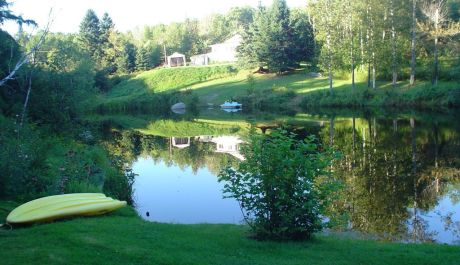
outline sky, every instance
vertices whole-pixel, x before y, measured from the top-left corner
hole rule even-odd
[[[52,32],[62,32],[67,33],[78,32],[79,25],[85,14],[88,9],[93,9],[100,19],[104,12],[108,12],[115,24],[116,29],[123,32],[130,30],[146,25],[153,25],[161,23],[167,24],[173,22],[182,21],[186,18],[202,18],[213,13],[224,13],[232,7],[249,5],[255,7],[259,4],[259,0],[151,0],[130,0],[126,1],[116,0],[9,0],[12,4],[11,9],[16,15],[21,15],[25,18],[34,20],[43,28],[46,24],[48,20],[50,10],[52,7],[54,20],[51,29]],[[307,0],[285,0],[290,7],[294,7],[305,6]],[[17,32],[17,25],[13,23],[6,23],[1,28],[13,33]],[[260,0],[263,5],[270,5],[273,0]]]

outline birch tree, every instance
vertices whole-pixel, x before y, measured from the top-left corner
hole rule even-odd
[[[460,23],[454,23],[449,21],[447,8],[446,7],[446,0],[436,0],[434,1],[427,1],[422,4],[421,10],[424,15],[426,19],[426,22],[420,22],[418,25],[422,32],[432,38],[434,42],[434,58],[433,71],[432,84],[437,85],[439,77],[439,39],[443,37],[447,38],[448,37],[456,35],[460,33]]]
[[[412,17],[411,46],[411,63],[410,80],[410,84],[412,87],[415,83],[416,65],[416,20],[417,0],[412,0]]]

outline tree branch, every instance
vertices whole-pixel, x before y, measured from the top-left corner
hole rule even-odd
[[[17,72],[23,65],[28,63],[33,55],[39,50],[49,32],[49,29],[54,19],[51,18],[52,10],[52,8],[49,13],[49,17],[48,22],[39,40],[27,53],[22,56],[16,64],[12,71],[5,77],[1,80],[0,81],[0,87],[2,86],[8,81],[13,79]]]

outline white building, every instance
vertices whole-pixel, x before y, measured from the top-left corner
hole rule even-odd
[[[236,56],[237,52],[237,47],[242,43],[242,38],[240,34],[236,34],[222,43],[210,45],[211,49],[211,53],[196,55],[191,57],[191,65],[208,65],[209,63],[228,62],[236,62],[237,58]]]
[[[216,148],[215,152],[218,153],[224,153],[229,154],[233,156],[242,161],[246,159],[244,157],[240,152],[240,145],[245,142],[243,141],[237,136],[199,136],[195,138],[195,139],[201,142],[206,143],[212,143],[216,144]]]
[[[237,53],[237,47],[241,44],[242,40],[242,39],[241,35],[237,34],[234,35],[234,36],[227,40],[222,43],[211,45],[210,44],[211,49],[211,53],[207,54],[211,62],[235,62],[237,59],[236,55]]]
[[[220,136],[218,137],[213,137],[211,141],[216,144],[216,152],[219,153],[226,153],[231,155],[235,157],[240,160],[244,160],[243,156],[240,152],[240,146],[243,142],[239,137],[235,136]]]
[[[181,54],[177,52],[176,52],[169,56],[167,56],[168,63],[168,67],[175,67],[182,66],[186,66],[186,58],[184,54]]]
[[[190,137],[173,137],[171,138],[172,146],[173,146],[177,148],[182,149],[186,148],[190,146]]]

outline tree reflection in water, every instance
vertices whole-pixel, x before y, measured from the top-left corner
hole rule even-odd
[[[372,117],[360,118],[352,116],[343,119],[338,115],[329,115],[312,123],[298,124],[292,128],[301,137],[314,133],[324,145],[331,145],[343,153],[343,159],[335,163],[334,169],[345,185],[340,200],[335,203],[329,215],[341,224],[335,228],[340,231],[350,229],[386,239],[413,242],[425,242],[434,241],[448,243],[459,242],[460,236],[460,129],[458,124],[452,120],[431,122],[430,119],[415,118],[411,116],[386,119]],[[221,168],[229,163],[237,165],[239,160],[234,156],[216,151],[216,142],[202,140],[211,136],[199,137],[191,136],[186,148],[177,148],[173,146],[171,137],[150,136],[129,130],[120,130],[113,133],[106,142],[107,147],[112,153],[121,157],[129,166],[139,157],[150,157],[155,161],[161,161],[184,168],[191,167],[195,173],[201,168],[207,168],[216,176]]]
[[[436,241],[450,243],[459,239],[460,218],[454,218],[453,208],[434,212],[438,202],[460,191],[452,186],[460,183],[459,136],[458,129],[446,124],[420,122],[412,118],[406,119],[378,120],[374,118],[358,119],[353,117],[349,119],[338,119],[333,122],[333,134],[330,126],[326,126],[319,131],[322,143],[333,143],[334,147],[342,152],[344,158],[335,165],[337,173],[346,185],[340,200],[331,212],[337,216],[346,217],[348,228],[388,239],[415,242],[425,242]],[[452,201],[450,205],[460,210],[459,201]],[[443,230],[449,230],[449,235],[440,235]],[[342,230],[347,228],[342,224]],[[436,221],[432,220],[436,214]]]

